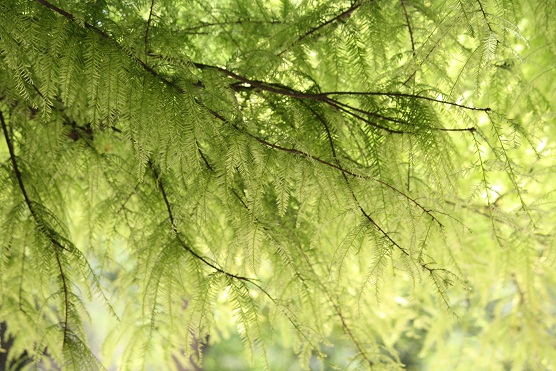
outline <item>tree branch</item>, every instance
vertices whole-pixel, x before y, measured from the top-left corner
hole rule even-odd
[[[410,22],[409,17],[404,0],[400,0],[401,3],[404,11],[406,22],[408,29],[410,37],[412,50],[413,57],[415,58],[416,55],[415,46],[413,35],[412,27]]]
[[[360,120],[378,129],[384,130],[391,134],[399,134],[410,133],[405,131],[393,129],[380,125],[361,116],[353,112],[354,111],[368,115],[378,117],[390,122],[409,124],[408,122],[381,115],[374,112],[366,111],[338,101],[329,97],[331,95],[358,95],[395,96],[426,100],[438,103],[446,104],[470,110],[489,112],[491,108],[475,108],[447,101],[443,101],[424,96],[404,93],[388,92],[341,92],[307,93],[301,92],[289,87],[279,87],[271,84],[256,80],[252,80],[228,70],[217,66],[213,66],[197,63],[192,64],[201,69],[214,69],[219,71],[230,77],[250,86],[230,85],[237,90],[253,90],[253,88],[293,98],[311,100],[325,103],[334,108]],[[460,129],[442,128],[430,127],[431,130],[446,131],[472,131],[477,130],[473,127]]]
[[[152,18],[153,10],[155,4],[155,0],[151,0],[151,2],[149,14],[146,28],[144,40],[145,40],[145,60],[147,59],[148,53],[149,47],[148,49],[149,41],[149,30],[150,32]]]
[[[488,107],[482,108],[472,107],[448,101],[439,100],[434,98],[429,97],[415,94],[404,93],[398,92],[378,92],[374,91],[364,92],[357,92],[337,91],[332,92],[328,92],[318,94],[327,96],[332,95],[357,95],[378,96],[399,97],[403,97],[408,98],[425,100],[437,103],[449,105],[469,110],[488,112],[492,109]]]
[[[294,98],[311,100],[325,103],[354,117],[367,123],[372,126],[386,131],[390,133],[399,134],[406,133],[403,131],[393,129],[379,125],[352,112],[355,111],[372,116],[378,116],[388,121],[400,123],[407,123],[396,119],[387,117],[368,111],[362,110],[328,97],[332,95],[353,95],[402,97],[425,100],[437,103],[450,105],[469,110],[487,112],[492,110],[489,108],[480,108],[472,107],[448,101],[444,101],[429,97],[420,95],[406,93],[392,92],[358,92],[338,91],[318,93],[304,93],[288,87],[281,87],[260,81],[250,79],[218,66],[214,66],[197,63],[192,64],[199,69],[215,69],[232,78],[242,83],[251,86],[239,86],[240,90],[251,90],[254,88],[269,92]],[[472,131],[476,130],[474,127],[461,129],[439,128],[431,128],[431,130],[448,131]]]
[[[65,344],[68,329],[69,305],[69,290],[67,282],[67,278],[63,269],[58,251],[66,249],[58,240],[52,236],[52,230],[46,226],[37,213],[28,194],[23,181],[23,177],[18,165],[13,144],[9,137],[8,129],[2,111],[0,111],[0,121],[14,171],[21,193],[35,223],[39,229],[50,241],[54,246],[54,251],[62,284],[62,289],[64,293],[64,313],[65,311],[64,317],[63,344]]]
[[[254,282],[252,278],[245,277],[230,273],[219,267],[215,264],[211,262],[205,257],[198,253],[184,241],[178,229],[166,190],[164,184],[158,171],[152,160],[148,161],[149,166],[153,173],[156,181],[158,185],[166,207],[170,223],[172,227],[172,230],[181,246],[189,253],[202,262],[216,271],[228,277],[249,282],[260,288],[260,286]]]
[[[333,107],[338,109],[338,102],[328,97],[331,95],[374,95],[406,97],[410,98],[428,100],[433,102],[451,105],[471,110],[490,112],[490,108],[477,108],[466,106],[451,102],[443,101],[428,97],[410,94],[390,92],[330,92],[313,94],[301,92],[289,87],[280,87],[260,81],[252,80],[221,67],[208,65],[200,63],[193,63],[191,64],[200,69],[212,69],[217,70],[230,77],[240,82],[265,91],[294,98],[308,99],[317,101],[321,101]],[[182,94],[186,92],[183,88],[162,76],[146,63],[137,57],[130,51],[124,48],[116,41],[103,31],[85,21],[84,26],[91,29],[105,39],[109,41],[128,56],[150,74],[172,88]],[[342,111],[371,125],[377,128],[385,130],[390,133],[400,134],[404,133],[403,131],[391,129],[377,124],[350,111],[346,107],[357,111],[357,108],[344,104]],[[75,23],[76,21],[75,16],[61,9],[45,0],[34,0]],[[334,20],[347,16],[361,5],[356,1],[352,7],[340,15],[334,18]],[[430,128],[434,130],[451,131],[473,131],[475,128],[459,129],[450,129]],[[215,112],[209,109],[209,112],[216,117]],[[374,115],[371,111],[366,113],[370,115]]]
[[[14,172],[16,176],[20,190],[24,198],[26,204],[31,213],[33,218],[37,221],[37,215],[32,204],[32,202],[29,197],[23,182],[22,175],[17,162],[15,152],[12,141],[9,138],[9,134],[8,130],[2,111],[0,111],[0,119],[5,139],[8,149]]]
[[[411,197],[388,183],[378,179],[364,175],[355,173],[344,168],[338,164],[339,160],[337,160],[337,164],[332,163],[312,154],[292,148],[283,147],[269,142],[264,139],[245,131],[234,125],[234,128],[264,145],[277,150],[290,153],[294,155],[305,157],[318,162],[324,165],[335,169],[341,172],[343,176],[348,175],[355,178],[359,178],[373,181],[385,186],[402,196],[414,204],[430,217],[441,227],[443,226],[441,222],[431,213],[432,212],[421,205],[421,204]]]
[[[476,0],[479,6],[481,12],[490,31],[491,32],[493,32],[493,30],[491,26],[489,21],[488,20],[487,15],[480,0]]]
[[[286,48],[276,55],[280,56],[283,55],[288,49],[317,32],[323,28],[335,22],[346,18],[350,16],[355,10],[361,6],[360,0],[355,0],[349,8],[344,11],[336,16],[326,21],[318,26],[313,28],[306,32],[293,42]]]

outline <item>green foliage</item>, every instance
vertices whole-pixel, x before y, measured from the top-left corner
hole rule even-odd
[[[554,238],[554,110],[555,10],[550,1],[490,0],[418,1],[306,1],[302,0],[248,1],[4,0],[0,5],[0,111],[3,139],[0,149],[0,316],[10,364],[26,360],[78,370],[102,369],[112,364],[126,370],[198,366],[227,339],[239,337],[251,366],[276,369],[276,355],[288,348],[297,354],[301,368],[399,369],[417,362],[431,369],[461,369],[471,359],[483,369],[551,369],[556,363]],[[109,312],[102,351],[88,335],[94,302]],[[332,353],[335,345],[344,358]]]

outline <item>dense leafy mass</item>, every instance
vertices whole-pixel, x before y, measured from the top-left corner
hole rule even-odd
[[[203,355],[237,332],[253,368],[281,369],[275,349],[291,349],[301,368],[394,369],[407,368],[466,369],[470,360],[484,369],[545,370],[556,364],[556,306],[554,252],[554,75],[556,55],[556,10],[551,1],[489,0],[414,1],[408,0],[284,0],[140,1],[118,0],[3,0],[0,5],[0,115],[2,131],[0,182],[0,317],[7,364],[35,362],[50,367],[92,371],[113,365],[121,369],[186,369],[204,364]],[[109,328],[102,350],[89,329],[101,321]],[[100,320],[98,305],[112,318]]]

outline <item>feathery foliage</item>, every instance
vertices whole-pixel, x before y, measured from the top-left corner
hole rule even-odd
[[[554,199],[554,83],[556,44],[555,9],[551,1],[493,0],[410,1],[400,0],[307,1],[303,0],[244,1],[6,0],[0,4],[0,115],[3,139],[0,149],[0,316],[8,363],[31,362],[77,370],[103,369],[113,363],[123,370],[201,366],[204,352],[227,338],[234,324],[251,364],[274,370],[272,349],[276,344],[293,349],[302,368],[399,369],[417,361],[431,369],[457,369],[470,360],[489,369],[551,369],[556,363],[556,343]],[[91,348],[87,328],[93,302],[100,302],[115,322],[101,351]],[[348,352],[342,360],[330,356],[330,346],[344,344]]]

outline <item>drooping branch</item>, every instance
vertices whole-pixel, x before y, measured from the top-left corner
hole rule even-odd
[[[345,332],[350,338],[363,357],[364,357],[370,366],[374,364],[372,360],[370,360],[364,351],[362,344],[357,340],[354,334],[341,311],[339,306],[333,298],[325,285],[319,284],[319,286],[331,304],[340,319],[342,327]],[[330,131],[323,118],[319,116],[325,128],[330,144],[333,155],[339,168],[341,168],[341,163],[337,157],[335,148]],[[241,203],[245,209],[249,209],[247,205],[235,190],[232,189],[232,192]],[[300,330],[297,323],[294,319],[287,316],[288,319],[297,330]],[[306,279],[297,271],[297,276],[305,286]],[[313,269],[306,255],[302,254],[303,257],[312,271]],[[202,152],[200,152],[208,168],[213,172],[212,168],[206,160]],[[264,292],[275,304],[277,302],[268,293]],[[304,333],[300,334],[307,340],[309,340]],[[347,174],[342,173],[342,174],[347,181]],[[263,226],[263,229],[267,230],[267,226]],[[255,218],[259,224],[261,222],[255,217]],[[307,106],[311,111],[312,107]],[[313,112],[318,115],[314,110]],[[313,346],[312,342],[309,343]]]
[[[62,285],[62,289],[64,294],[64,318],[63,341],[63,345],[65,345],[68,331],[69,311],[69,289],[66,275],[63,268],[60,257],[60,251],[65,249],[61,242],[56,239],[52,230],[42,221],[34,207],[33,203],[28,194],[24,183],[22,174],[17,161],[14,147],[11,139],[8,130],[2,111],[0,111],[0,120],[4,136],[8,149],[14,172],[21,192],[24,198],[25,203],[30,212],[35,223],[41,232],[47,237],[54,247],[54,251]]]
[[[431,210],[427,209],[411,197],[388,183],[376,178],[353,172],[344,168],[343,167],[325,160],[319,157],[303,151],[292,148],[283,147],[272,143],[251,133],[242,131],[239,127],[233,126],[238,130],[262,144],[268,147],[281,151],[290,153],[294,155],[304,157],[315,161],[339,171],[344,175],[348,175],[354,178],[364,179],[373,181],[383,185],[402,196],[417,206],[440,226],[443,224],[432,214]]]
[[[243,279],[247,282],[259,289],[274,305],[283,309],[283,313],[287,319],[298,332],[300,336],[304,338],[307,343],[311,345],[315,351],[319,347],[307,336],[306,332],[302,330],[302,326],[297,322],[296,316],[286,304],[281,303],[259,284],[251,279]],[[232,192],[236,198],[241,204],[244,209],[248,211],[249,207],[236,190],[232,188]],[[214,172],[214,169],[201,149],[198,150],[207,168],[210,172]],[[254,221],[263,225],[262,228],[268,232],[269,228],[255,216]],[[305,285],[305,279],[298,271],[296,277]],[[170,216],[171,209],[166,197],[165,200]],[[224,272],[230,280],[235,277]],[[306,255],[302,254],[303,257],[307,260]],[[173,220],[173,216],[172,218],[169,220]]]
[[[402,248],[399,244],[390,237],[388,233],[379,226],[368,214],[363,208],[361,204],[356,196],[354,191],[346,174],[347,173],[342,172],[342,175],[347,186],[351,193],[353,199],[357,205],[360,210],[368,221],[382,233],[390,242],[404,253],[404,254],[410,256],[406,249]],[[321,116],[317,114],[317,116],[325,128],[331,151],[336,162],[340,168],[340,161],[336,155],[336,151],[332,136],[330,130],[326,121]]]
[[[22,174],[19,168],[18,164],[16,160],[15,152],[12,141],[9,137],[9,133],[2,111],[0,111],[0,119],[3,131],[4,136],[8,149],[14,172],[16,176],[20,190],[24,198],[26,204],[32,216],[35,220],[38,218],[31,200],[26,190],[23,180]]]
[[[341,309],[341,306],[337,303],[330,297],[330,293],[326,290],[325,293],[333,307],[336,313],[340,320],[341,325],[344,331],[352,341],[361,355],[366,361],[371,369],[374,365],[374,362],[369,358],[365,349],[366,347],[358,340],[348,324],[346,319]]]
[[[148,163],[153,174],[158,186],[167,210],[168,217],[172,228],[172,230],[181,246],[189,253],[206,265],[218,272],[230,278],[246,281],[254,284],[258,286],[251,278],[241,276],[228,272],[221,268],[215,263],[212,262],[207,258],[201,255],[185,242],[179,231],[169,199],[166,190],[163,180],[159,172],[153,162],[150,159]]]
[[[379,231],[381,235],[385,237],[393,247],[395,247],[405,255],[410,258],[409,251],[392,238],[369,214],[363,207],[356,195],[346,173],[341,172],[347,187],[349,189],[353,199],[363,216]],[[308,107],[323,125],[325,129],[332,154],[338,167],[341,167],[341,163],[337,156],[334,142],[328,124],[325,119],[310,107]],[[434,282],[436,282],[436,271],[448,272],[444,269],[440,268],[429,268],[429,263],[417,262],[420,266],[430,274]],[[419,204],[401,191],[399,191],[387,183],[379,180],[378,181],[382,184],[388,186],[389,188],[399,192],[407,198],[413,201],[417,205],[442,227],[441,223],[425,209]],[[350,332],[349,336],[354,336]]]

